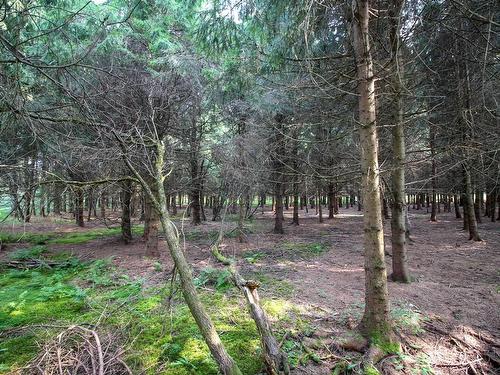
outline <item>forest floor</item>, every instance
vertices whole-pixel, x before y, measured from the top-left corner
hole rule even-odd
[[[236,226],[233,216],[223,225],[227,235],[222,248],[225,254],[237,257],[242,275],[261,282],[260,294],[275,324],[279,339],[295,367],[293,374],[339,374],[354,370],[359,364],[359,357],[354,350],[359,339],[352,331],[363,312],[364,288],[362,217],[355,208],[340,209],[339,215],[320,223],[313,210],[301,212],[300,226],[285,225],[285,235],[272,234],[273,214],[269,211],[255,213],[254,218],[246,223],[248,231],[246,243],[239,243],[231,230]],[[468,241],[460,220],[450,213],[440,213],[438,222],[430,222],[428,213],[424,210],[410,210],[412,243],[408,246],[410,270],[414,280],[410,285],[388,282],[393,316],[402,345],[402,352],[387,358],[378,366],[384,373],[451,374],[468,374],[493,373],[500,362],[500,224],[487,221],[479,225],[483,242]],[[161,260],[146,258],[144,244],[139,235],[131,244],[125,245],[120,241],[117,228],[109,230],[101,221],[92,221],[84,228],[77,228],[69,220],[49,218],[43,220],[36,218],[33,224],[4,226],[0,230],[6,237],[26,233],[24,240],[37,244],[38,236],[51,235],[41,240],[46,259],[60,259],[61,254],[88,262],[107,260],[106,266],[91,266],[78,281],[71,281],[84,291],[90,284],[102,287],[128,288],[138,280],[143,290],[159,290],[170,283],[173,264],[163,243]],[[226,285],[227,276],[210,254],[209,247],[222,224],[210,221],[195,227],[186,220],[176,220],[183,234],[185,251],[194,271],[203,299],[215,308],[211,315],[243,306],[237,292]],[[173,374],[211,374],[215,370],[201,360],[199,350],[185,351],[181,357],[174,349],[179,337],[184,337],[183,346],[190,331],[171,321],[170,339],[162,343],[162,349],[152,356],[151,362],[170,361],[164,372],[158,371],[158,363],[148,365],[158,373]],[[8,335],[31,320],[2,323],[1,318],[8,320],[9,315],[0,309],[0,337],[10,340],[0,351],[0,372],[22,365],[4,352],[15,350],[17,336],[13,338]],[[234,331],[230,351],[247,350],[239,340],[248,340],[248,332]],[[234,311],[217,318],[242,327],[250,323]],[[0,261],[9,260],[9,255],[27,246],[18,242],[7,245],[0,253]],[[390,224],[387,220],[385,237],[388,271],[391,267]],[[116,270],[120,274],[107,277],[113,282],[100,284],[93,280]],[[254,374],[259,365],[249,362],[245,374]],[[2,288],[20,276],[8,278],[5,273]],[[178,293],[173,303],[179,309],[181,298]],[[291,221],[291,210],[285,213],[287,223]],[[91,290],[86,293],[91,296],[102,292]],[[12,307],[8,313],[19,312],[20,308]],[[58,316],[47,316],[50,321],[57,320]],[[36,346],[26,361],[36,354]],[[179,334],[172,333],[174,326],[178,327]],[[254,337],[251,345],[259,346]],[[168,298],[169,291],[160,298]]]

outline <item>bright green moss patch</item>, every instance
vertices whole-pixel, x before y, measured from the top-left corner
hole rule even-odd
[[[75,316],[84,307],[85,291],[67,282],[74,275],[75,269],[71,270],[55,270],[51,271],[41,270],[12,270],[0,274],[0,299],[2,303],[0,307],[0,330],[30,324],[45,322],[50,319],[64,320]]]

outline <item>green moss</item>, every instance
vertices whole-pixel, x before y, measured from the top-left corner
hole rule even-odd
[[[38,245],[45,244],[49,240],[56,235],[52,233],[46,233],[42,234],[21,232],[17,233],[0,233],[0,242],[5,243],[27,242]]]
[[[38,350],[36,343],[37,336],[33,334],[27,334],[16,337],[4,339],[0,342],[0,373],[9,371],[10,370],[24,365],[35,357]]]
[[[126,277],[107,260],[99,260],[88,264],[70,263],[68,267],[37,270],[0,270],[0,331],[4,334],[0,347],[0,373],[25,365],[39,350],[38,346],[58,334],[58,328],[49,330],[34,328],[24,331],[17,331],[15,336],[9,335],[6,330],[50,321],[57,325],[92,323],[99,319],[103,328],[121,333],[124,346],[130,347],[124,359],[135,373],[218,375],[218,369],[180,293],[176,293],[171,301],[171,311],[165,303],[170,294],[169,287],[144,288],[140,280],[134,280]],[[235,288],[212,292],[200,289],[200,296],[210,315],[225,346],[244,374],[257,374],[262,366],[260,355],[260,339],[243,298]],[[307,323],[299,318],[298,308],[287,300],[263,298],[263,305],[273,321],[278,338],[286,332],[305,332]],[[289,339],[297,347],[291,348],[298,361],[308,360],[297,342]]]
[[[378,332],[372,332],[369,336],[370,340],[370,344],[371,344],[377,347],[385,354],[396,354],[401,351],[401,347],[400,343],[391,339],[389,334],[385,334]]]
[[[328,250],[329,246],[325,243],[313,242],[301,243],[303,242],[284,242],[282,245],[283,250],[292,254],[289,254],[299,256],[306,258],[309,258],[321,255]]]
[[[367,365],[369,366],[364,367],[363,371],[363,375],[380,375],[380,372],[372,365]]]
[[[28,248],[21,248],[14,251],[8,254],[8,258],[12,260],[19,261],[27,260],[31,259],[38,258],[44,253],[47,251],[47,247],[42,245],[39,245]]]
[[[279,298],[289,298],[293,296],[295,291],[294,285],[286,280],[277,279],[266,274],[261,272],[253,272],[246,278],[257,280],[261,285],[261,290],[268,295]]]
[[[121,232],[121,227],[114,227],[112,228],[104,228],[92,229],[85,231],[69,233],[57,233],[53,232],[39,233],[0,233],[0,242],[7,243],[25,242],[37,245],[50,244],[81,244],[102,237],[119,235]],[[132,227],[133,234],[138,235],[142,234],[143,228],[142,224]]]
[[[88,242],[103,237],[121,235],[121,227],[114,227],[112,228],[102,228],[94,229],[83,232],[68,233],[49,240],[47,243],[50,244],[80,244]],[[143,230],[143,225],[139,226],[134,226],[132,229],[133,234],[137,235],[141,234]]]

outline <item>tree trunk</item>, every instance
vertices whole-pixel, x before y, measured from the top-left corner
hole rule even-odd
[[[490,201],[491,203],[490,208],[490,212],[491,222],[495,222],[496,220],[496,209],[497,195],[497,191],[496,189],[492,192]]]
[[[430,220],[433,222],[437,221],[436,193],[437,177],[437,170],[435,156],[435,128],[434,124],[430,123],[429,127],[430,138],[431,160],[431,165],[432,163],[431,169],[432,177],[431,175],[432,197],[432,202],[431,215]]]
[[[387,278],[384,255],[384,241],[381,208],[378,156],[377,149],[378,145],[376,125],[375,83],[371,53],[369,30],[369,0],[353,0],[353,41],[356,64],[357,65],[359,126],[361,153],[362,195],[364,210],[363,224],[364,230],[365,273],[365,309],[360,327],[363,333],[373,341],[384,342],[392,342],[392,329],[390,321],[389,304],[387,285]]]
[[[246,236],[244,232],[244,228],[245,208],[245,204],[243,199],[240,195],[239,204],[239,208],[238,225],[237,230],[238,228],[238,240],[241,244],[246,242]]]
[[[151,198],[149,194],[145,194],[144,200],[145,214],[144,232],[143,237],[146,242],[146,255],[152,257],[159,258],[159,249],[158,245],[159,239],[159,234],[158,234],[160,223],[157,211],[154,206],[154,202]],[[155,181],[150,181],[152,187],[150,190],[153,195],[155,195],[155,199],[158,199],[158,192],[155,187]]]
[[[406,229],[406,224],[405,209],[406,205],[405,198],[405,175],[404,170],[405,156],[405,149],[404,126],[402,93],[403,85],[403,74],[400,47],[400,17],[402,5],[402,1],[396,1],[391,4],[389,16],[390,24],[390,39],[392,55],[393,60],[391,66],[393,70],[391,77],[391,84],[393,92],[391,103],[392,147],[392,164],[391,185],[392,191],[391,224],[392,264],[392,271],[391,278],[395,281],[407,283],[411,281],[407,265],[406,242],[406,238],[409,234]]]
[[[100,202],[100,215],[102,219],[105,219],[106,217],[107,196],[107,195],[106,191],[103,190],[101,193]]]
[[[273,232],[277,234],[284,234],[283,223],[283,202],[282,189],[282,185],[280,182],[276,182],[275,191],[275,223]]]
[[[83,189],[77,187],[74,192],[75,196],[74,215],[76,224],[81,227],[84,227],[84,223],[83,206],[84,196]]]
[[[474,210],[477,223],[482,223],[481,213],[482,197],[482,193],[476,190],[475,195],[474,206]]]
[[[458,196],[459,195],[454,194],[453,197],[453,201],[454,205],[455,213],[456,218],[458,219],[462,218],[460,211]]]
[[[295,225],[299,225],[299,194],[296,190],[293,196],[293,213],[292,224]]]
[[[87,217],[87,222],[89,222],[91,218],[93,203],[93,193],[91,188],[89,188],[87,194],[87,210],[88,208]]]
[[[131,214],[131,207],[132,187],[132,183],[129,179],[123,182],[122,187],[121,202],[122,206],[121,225],[121,232],[123,241],[127,244],[132,241]]]
[[[481,241],[478,231],[476,218],[474,210],[474,205],[472,185],[470,174],[468,167],[464,165],[465,184],[466,192],[465,191],[466,205],[467,213],[464,212],[464,216],[467,216],[467,224],[469,232],[469,240]]]
[[[284,117],[281,113],[275,116],[275,122],[274,143],[273,166],[274,170],[275,208],[275,218],[274,233],[279,234],[284,234],[283,223],[284,219],[283,212],[284,177],[282,159],[285,153],[284,142],[284,127],[283,125]]]
[[[333,183],[329,183],[328,186],[328,206],[329,214],[328,218],[331,219],[335,218],[334,217],[334,207],[336,199],[334,192],[334,188]]]

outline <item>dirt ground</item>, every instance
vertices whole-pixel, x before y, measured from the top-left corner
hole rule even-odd
[[[424,210],[410,210],[412,243],[408,247],[410,271],[415,280],[409,285],[389,282],[389,291],[392,307],[405,306],[417,311],[430,322],[428,333],[413,340],[410,346],[426,353],[436,374],[455,374],[482,373],[478,361],[474,362],[474,353],[478,359],[481,355],[469,341],[474,339],[498,359],[500,338],[500,223],[491,223],[488,219],[479,225],[482,242],[468,241],[460,219],[455,219],[454,213],[440,213],[437,222],[430,222],[428,213]],[[224,251],[239,258],[242,273],[248,276],[264,275],[275,283],[285,283],[293,287],[290,298],[296,303],[308,307],[309,311],[317,311],[320,318],[314,320],[315,330],[335,336],[354,323],[348,320],[361,316],[363,310],[364,288],[362,217],[356,208],[342,209],[334,219],[326,219],[321,225],[313,211],[301,212],[300,226],[285,225],[286,235],[272,235],[273,217],[271,212],[257,212],[253,221],[249,226],[248,243],[240,244],[233,238],[225,240]],[[165,246],[161,261],[165,273],[154,272],[156,259],[145,258],[145,248],[141,239],[134,240],[132,244],[125,245],[117,238],[109,237],[78,245],[52,245],[51,251],[69,251],[83,258],[105,258],[113,255],[114,262],[132,276],[144,278],[150,284],[161,283],[168,279],[168,273],[173,267]],[[185,243],[185,251],[196,272],[207,266],[216,267],[216,263],[210,255],[208,234],[218,230],[220,223],[208,222],[194,228],[187,221],[183,226],[184,232],[197,231],[203,234]],[[317,243],[327,246],[326,251],[312,257],[293,252],[293,244],[288,252],[283,250],[284,244]],[[59,222],[41,225],[36,223],[27,227],[26,231],[80,231],[72,225]],[[330,374],[331,367],[327,362],[320,366],[311,365],[297,370],[297,374]],[[386,253],[391,254],[390,233],[390,222],[386,221]],[[244,261],[246,254],[259,254],[252,262]],[[285,213],[287,223],[291,221],[291,210]],[[261,295],[273,292],[264,286]],[[389,254],[386,259],[389,272],[391,259]],[[102,223],[94,222],[91,226],[102,226]],[[230,229],[236,223],[226,223]]]

